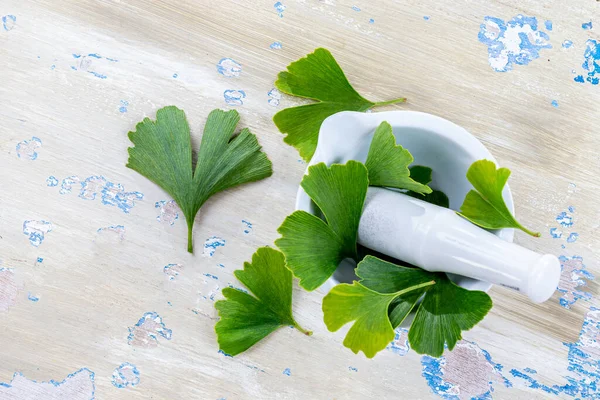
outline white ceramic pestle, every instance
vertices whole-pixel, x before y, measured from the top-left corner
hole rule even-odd
[[[548,254],[543,255],[506,241],[487,231],[476,226],[458,215],[452,210],[437,206],[392,190],[380,188],[369,188],[359,225],[358,242],[362,245],[382,253],[430,271],[441,271],[467,276],[520,291],[536,303],[544,302],[550,298],[558,286],[561,269],[559,260],[556,256]]]

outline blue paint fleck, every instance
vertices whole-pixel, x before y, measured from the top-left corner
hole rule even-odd
[[[205,256],[212,257],[215,253],[217,248],[225,246],[226,241],[225,240],[221,238],[216,236],[212,236],[205,241],[203,255]]]
[[[148,344],[150,346],[154,346],[158,344],[158,338],[161,337],[167,340],[171,340],[172,336],[172,329],[167,329],[162,319],[156,312],[146,312],[133,327],[128,327],[129,333],[127,340],[130,345],[135,344],[136,342]]]
[[[559,260],[561,264],[561,275],[557,291],[562,294],[559,302],[561,306],[568,309],[579,300],[590,300],[592,297],[591,293],[583,291],[583,288],[587,286],[586,280],[594,280],[595,277],[587,270],[582,257],[576,256],[570,257],[560,256]]]
[[[287,7],[284,5],[279,1],[274,4],[274,7],[279,16],[279,17],[283,18],[283,13]]]
[[[362,11],[361,10],[358,6],[352,6],[352,10],[358,12]]]
[[[114,370],[112,377],[112,384],[116,387],[121,389],[129,386],[133,387],[140,383],[140,373],[136,366],[128,362],[123,363]]]
[[[557,100],[552,100],[551,105],[556,108],[560,107],[559,106],[559,104]]]
[[[568,49],[572,47],[573,46],[573,42],[570,40],[564,40],[562,44],[562,47],[566,49]]]
[[[72,189],[72,186],[77,183],[79,183],[79,178],[76,176],[71,176],[63,179],[61,183],[61,187],[59,193],[63,195],[69,193],[71,193]]]
[[[575,232],[572,233],[571,232],[567,239],[567,242],[569,243],[573,243],[578,240],[579,234]]]
[[[569,227],[573,226],[573,218],[565,212],[561,212],[561,213],[557,215],[556,220],[561,226],[565,227]]]
[[[120,184],[106,181],[106,184],[101,189],[102,196],[101,199],[102,204],[110,206],[115,206],[122,210],[125,213],[129,213],[131,209],[135,206],[135,202],[143,200],[144,196],[142,193],[136,191],[130,192],[125,192],[124,187]],[[82,183],[82,188],[79,197],[87,200],[89,196],[94,196],[95,199],[96,191],[101,187],[94,185],[90,187],[88,179],[97,179],[103,177],[92,176]],[[95,182],[101,183],[101,180]]]
[[[572,206],[570,206],[569,205],[568,210],[570,213],[574,213],[575,212],[575,208]]]
[[[55,70],[56,66],[57,65],[52,64],[54,65],[51,65],[50,69],[53,70]]]
[[[406,355],[410,349],[410,346],[408,340],[408,330],[403,328],[397,328],[395,331],[395,336],[392,342],[385,348],[396,354],[402,356]]]
[[[77,59],[81,58],[81,55],[80,54],[76,54],[74,53],[72,54],[73,58]]]
[[[219,349],[218,352],[218,354],[221,354],[225,356],[226,357],[234,358],[233,357],[233,356],[229,354],[224,352],[223,350]]]
[[[53,187],[57,186],[59,181],[58,180],[57,178],[53,176],[49,176],[46,180],[46,183],[48,187]]]
[[[94,58],[99,59],[103,58],[98,54],[94,53],[90,53],[89,55],[88,53],[88,56]]]
[[[548,20],[547,20],[544,22],[546,30],[551,31],[553,30],[553,25],[552,21]]]
[[[28,300],[32,301],[33,302],[37,302],[39,301],[39,297],[34,295],[29,292],[28,295]]]
[[[171,76],[174,78],[178,78],[178,74],[176,73],[175,73]]]
[[[53,227],[51,223],[47,221],[43,220],[26,220],[23,224],[23,234],[29,236],[29,241],[32,246],[39,247],[45,238],[45,234],[51,232]]]
[[[282,43],[280,42],[274,42],[269,46],[271,49],[278,50],[282,49]]]
[[[430,16],[423,16],[423,18],[425,21],[429,21],[430,20]]]
[[[89,73],[101,79],[106,79],[107,77],[106,75],[93,71],[86,71]]]
[[[155,202],[155,208],[159,209],[160,214],[156,217],[157,221],[165,223],[173,226],[179,218],[180,209],[175,200],[171,200],[167,201],[165,200]]]
[[[554,227],[550,229],[550,234],[552,238],[557,239],[561,238],[563,233],[563,232]]]
[[[129,104],[128,101],[124,100],[121,100],[120,103],[119,112],[124,113],[125,113],[129,110],[127,108]]]
[[[6,15],[2,17],[2,19],[3,27],[5,31],[9,31],[13,29],[15,27],[17,18],[13,15]]]
[[[37,257],[36,263],[37,261],[37,263],[41,263],[43,262],[43,258],[41,257]]]
[[[217,72],[222,75],[228,77],[239,77],[242,71],[242,65],[234,60],[230,58],[222,58],[217,64]]]
[[[524,368],[524,370],[526,373],[535,374],[537,373],[537,371],[533,369],[526,367],[528,368]]]
[[[75,66],[71,66],[71,69],[75,71],[77,71],[77,68]]]
[[[551,394],[559,394],[559,391],[557,387],[550,387],[544,384],[542,384],[538,381],[530,376],[516,369],[511,369],[509,372],[513,377],[522,379],[529,384],[528,387],[532,389],[538,389]]]
[[[243,232],[246,234],[252,233],[253,227],[252,223],[246,220],[242,220],[242,224],[245,226]]]
[[[589,39],[586,43],[586,48],[584,52],[584,61],[582,64],[582,68],[586,71],[587,75],[586,77],[582,74],[575,77],[574,79],[576,82],[583,83],[586,81],[594,85],[598,85],[600,82],[600,43],[595,40]]]
[[[171,301],[167,301],[167,303],[169,306],[173,306],[172,305]]]
[[[268,104],[274,107],[275,107],[279,106],[281,98],[281,94],[278,89],[274,88],[273,88],[267,93],[268,99]]]
[[[203,275],[207,277],[211,278],[215,280],[216,280],[220,279],[216,276],[209,273],[204,273]]]
[[[549,49],[553,46],[549,43],[550,38],[546,32],[538,30],[538,20],[534,17],[529,17],[519,14],[507,22],[499,18],[488,16],[484,17],[484,23],[480,25],[480,30],[478,36],[479,41],[488,47],[488,60],[491,67],[498,72],[506,72],[512,70],[514,65],[527,65],[532,61],[540,57],[540,51],[543,49]]]
[[[16,153],[18,158],[22,159],[26,159],[32,161],[36,160],[38,156],[37,149],[42,146],[42,141],[37,137],[33,137],[29,140],[24,140],[20,142],[16,145]]]
[[[374,24],[375,22],[375,21],[372,17],[369,21],[370,24]]]
[[[456,400],[466,398],[491,400],[494,389],[493,384],[496,381],[502,382],[506,387],[512,387],[512,383],[502,374],[503,366],[493,361],[490,354],[473,342],[461,341],[455,347],[454,352],[460,351],[461,356],[454,358],[451,352],[439,358],[435,358],[430,356],[424,356],[421,358],[422,374],[432,392],[437,395],[445,399],[452,400]],[[469,369],[477,368],[489,371],[488,374],[488,385],[487,390],[481,393],[469,393],[468,388],[464,388],[454,382],[444,380],[445,372],[451,369],[464,368],[464,362],[470,362]],[[468,392],[469,397],[465,397]]]
[[[246,290],[233,285],[234,284],[228,283],[228,287],[248,294],[249,292]]]
[[[354,372],[358,372],[358,368],[351,366],[348,367],[349,371]]]
[[[588,21],[590,22],[582,23],[581,27],[583,28],[581,29],[587,30],[591,30],[593,27],[592,21]]]
[[[54,380],[44,381],[38,381],[31,379],[26,378],[21,372],[15,372],[10,383],[0,382],[0,387],[11,388],[13,381],[19,377],[23,380],[36,384],[41,385],[51,385],[56,388],[58,388],[66,384],[68,380],[72,379],[77,375],[83,373],[87,373],[89,379],[91,383],[91,392],[85,393],[89,399],[95,399],[95,392],[96,388],[94,380],[95,378],[95,373],[87,368],[82,368],[68,375],[65,379],[59,382]],[[35,396],[35,393],[27,391],[26,395],[30,395]],[[35,390],[37,393],[37,389],[32,389]],[[31,385],[26,385],[29,387]],[[79,379],[75,379],[76,381]],[[22,386],[23,382],[21,382]]]
[[[169,280],[173,281],[179,274],[183,268],[184,267],[180,264],[172,263],[163,267],[163,272],[166,276],[167,274],[168,280]]]
[[[221,268],[225,268],[224,264],[220,263],[216,265]]]
[[[283,375],[290,376],[291,376],[291,372],[290,368],[285,368],[283,371]]]
[[[246,96],[245,92],[242,90],[225,90],[224,93],[224,99],[227,105],[234,106],[239,106],[243,105],[243,99],[247,97]]]

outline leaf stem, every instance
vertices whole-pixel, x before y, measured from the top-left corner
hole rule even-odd
[[[308,336],[310,336],[314,333],[312,331],[306,330],[300,326],[295,320],[293,326],[298,330],[304,334]]]
[[[534,232],[528,229],[520,224],[518,224],[519,228],[524,232],[534,237],[541,237],[541,233],[539,232]]]
[[[398,296],[414,290],[420,289],[424,287],[425,287],[437,284],[435,280],[432,280],[427,282],[415,285],[405,289],[399,291],[395,293],[393,293],[394,296]]]
[[[406,102],[408,100],[405,98],[397,98],[397,99],[381,102],[376,102],[373,107],[389,105],[393,104],[402,103]]]
[[[193,254],[193,233],[192,235],[193,222],[192,224],[188,223],[188,246],[187,250],[188,252]]]

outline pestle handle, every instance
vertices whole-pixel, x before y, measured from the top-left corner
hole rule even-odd
[[[560,263],[556,256],[548,254],[543,255],[509,242],[504,241],[495,235],[471,223],[458,215],[452,210],[437,206],[392,190],[377,188],[369,188],[359,225],[358,238],[359,243],[374,250],[433,272],[438,271],[461,275],[503,286],[519,291],[528,296],[534,302],[539,303],[548,300],[557,288],[561,272]]]

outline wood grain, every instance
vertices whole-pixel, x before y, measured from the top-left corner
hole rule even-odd
[[[294,196],[305,167],[295,149],[286,146],[271,120],[275,111],[300,102],[285,96],[278,107],[269,106],[267,95],[279,70],[319,46],[330,49],[358,91],[373,102],[406,95],[408,104],[380,109],[417,110],[439,115],[465,127],[486,145],[502,165],[514,171],[510,181],[520,222],[545,234],[537,240],[518,233],[516,241],[523,246],[558,255],[581,256],[590,273],[599,274],[598,207],[600,86],[574,83],[571,70],[581,71],[585,39],[600,39],[597,26],[586,32],[581,24],[600,15],[597,1],[495,1],[385,1],[287,0],[280,19],[271,1],[155,0],[3,0],[0,14],[17,16],[13,30],[0,30],[0,183],[0,267],[11,268],[22,285],[14,306],[0,314],[0,382],[10,382],[16,370],[31,380],[61,380],[84,366],[94,372],[96,398],[125,399],[353,399],[436,398],[423,375],[422,356],[385,351],[370,361],[341,346],[347,328],[331,334],[322,323],[321,292],[294,291],[294,306],[299,324],[314,331],[312,338],[284,328],[246,353],[232,359],[219,354],[213,327],[217,316],[208,293],[236,282],[233,274],[257,247],[273,243],[278,225],[293,210]],[[228,108],[222,93],[229,89],[245,91],[240,127],[250,127],[273,162],[272,178],[214,196],[199,212],[194,233],[197,255],[185,253],[186,231],[183,219],[170,226],[158,223],[154,202],[168,199],[160,189],[125,166],[129,142],[126,135],[144,116],[154,117],[156,109],[173,103],[186,111],[197,146],[206,116],[213,108]],[[569,309],[559,306],[559,292],[546,304],[534,305],[506,288],[491,289],[495,306],[483,323],[464,335],[508,369],[529,367],[538,371],[534,378],[548,386],[565,384],[569,351],[562,343],[577,342],[585,315],[595,301],[580,300]],[[476,38],[485,15],[509,20],[519,13],[553,21],[552,49],[544,49],[538,59],[502,74],[489,66],[487,48]],[[127,215],[115,207],[79,198],[77,188],[65,196],[45,182],[50,174],[58,178],[100,175],[144,196]],[[159,339],[155,348],[135,348],[127,343],[128,330],[148,311],[157,312],[172,332],[172,340]],[[548,236],[558,213],[575,206],[575,227],[581,238],[573,244]],[[494,381],[495,397],[530,399],[549,395],[516,378],[511,388]],[[138,366],[141,382],[136,386],[119,390],[110,383],[114,369],[125,361]],[[24,220],[51,220],[53,227],[39,247],[32,246],[21,230]],[[471,369],[481,364],[466,351],[457,355],[465,380],[461,398],[482,379]],[[35,136],[43,141],[35,161],[17,158],[16,144]],[[217,73],[216,64],[226,56],[242,64],[241,76],[228,78]],[[211,258],[200,254],[205,239],[215,235],[227,241]],[[98,236],[98,228],[121,224],[127,229],[123,240]],[[182,272],[171,282],[162,270],[169,263],[183,264]],[[72,54],[98,54],[86,68]],[[253,222],[252,233],[244,234],[242,218]],[[599,288],[592,280],[584,290],[596,296]],[[560,48],[566,38],[576,43],[572,49]],[[274,41],[282,42],[282,50],[269,49]],[[27,301],[28,292],[40,297],[38,302]],[[127,112],[118,112],[123,100],[127,102]],[[218,283],[203,274],[219,275]]]

